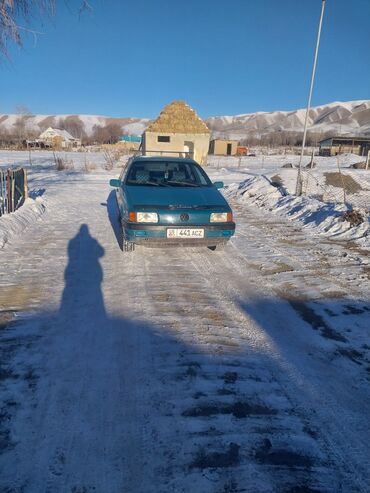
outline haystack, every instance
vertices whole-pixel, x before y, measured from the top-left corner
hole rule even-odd
[[[193,109],[183,101],[174,101],[167,105],[161,112],[159,116],[154,122],[150,124],[146,131],[147,132],[174,133],[191,134],[209,134],[210,132],[206,124],[201,120]]]

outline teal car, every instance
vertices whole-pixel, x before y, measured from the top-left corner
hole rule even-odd
[[[192,159],[183,158],[139,156],[131,159],[119,179],[110,179],[110,186],[115,187],[122,231],[122,251],[133,251],[135,244],[151,246],[206,246],[213,250],[224,244],[233,236],[235,229],[231,208],[223,196],[218,190],[224,186],[222,182],[212,183],[202,167]]]

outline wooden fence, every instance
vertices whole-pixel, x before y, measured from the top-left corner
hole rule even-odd
[[[23,168],[13,170],[9,169],[5,170],[0,170],[0,216],[4,215],[4,214],[13,212],[20,207],[28,196],[27,171]]]

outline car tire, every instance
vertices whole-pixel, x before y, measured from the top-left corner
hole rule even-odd
[[[208,249],[212,251],[218,250],[218,251],[226,249],[225,248],[226,244],[224,243],[219,243],[221,244],[210,246],[208,246]]]
[[[134,243],[127,240],[124,233],[124,229],[122,227],[121,231],[122,243],[121,248],[123,252],[130,252],[134,251],[135,247],[135,245]]]
[[[124,239],[123,238],[123,243],[122,248],[123,252],[130,252],[134,251],[135,247],[135,244]]]

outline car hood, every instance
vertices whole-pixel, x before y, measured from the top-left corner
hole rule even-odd
[[[189,187],[164,187],[132,186],[125,186],[125,191],[128,205],[134,208],[139,208],[151,206],[156,207],[173,209],[188,208],[213,208],[218,207],[230,209],[228,203],[219,191],[213,187],[201,187],[197,188]]]

